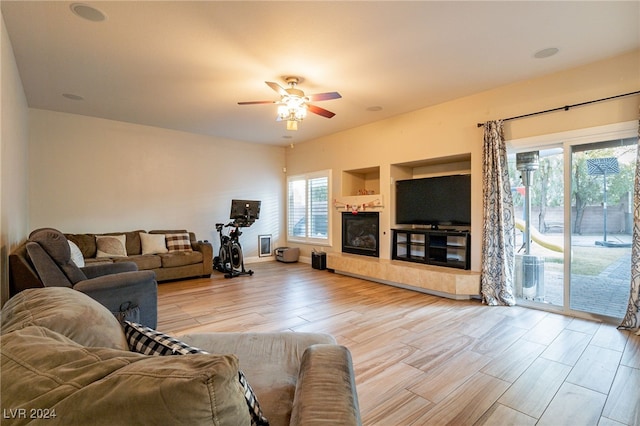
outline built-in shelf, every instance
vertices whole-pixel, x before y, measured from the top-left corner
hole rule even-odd
[[[436,176],[440,175],[463,174],[471,172],[471,153],[458,155],[400,163],[391,164],[392,178],[397,179],[409,179]]]
[[[342,172],[342,196],[359,196],[378,195],[381,193],[380,188],[380,166],[363,168],[360,169],[346,170]]]
[[[354,211],[378,210],[384,207],[383,197],[380,190],[380,166],[348,170],[342,171],[342,195],[333,199],[333,205],[337,210]]]

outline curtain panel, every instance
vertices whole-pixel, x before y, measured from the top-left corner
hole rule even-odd
[[[633,231],[631,261],[631,275],[630,294],[628,306],[626,314],[619,328],[630,329],[637,329],[636,334],[640,335],[640,147],[639,145],[637,153],[634,188],[633,211]],[[640,120],[639,122],[638,135],[640,145]]]
[[[488,305],[504,305],[511,306],[516,304],[513,287],[515,256],[515,225],[514,210],[509,177],[506,147],[503,132],[503,122],[499,120],[485,123],[484,128],[483,163],[483,220],[481,286],[482,301]]]

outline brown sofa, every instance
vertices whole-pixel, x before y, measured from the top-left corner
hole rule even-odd
[[[196,277],[207,277],[211,275],[213,268],[213,248],[210,242],[197,241],[194,233],[183,230],[156,230],[147,232],[151,234],[164,234],[189,233],[192,252],[183,252],[152,254],[142,254],[142,246],[140,233],[147,233],[142,230],[97,234],[90,233],[82,234],[65,234],[66,238],[78,246],[87,266],[107,263],[134,262],[140,270],[149,270],[155,272],[157,282]],[[25,289],[44,286],[36,273],[26,251],[26,242],[12,251],[9,257],[10,279],[10,295],[14,295]],[[97,250],[96,237],[104,235],[126,235],[126,257],[96,257]]]

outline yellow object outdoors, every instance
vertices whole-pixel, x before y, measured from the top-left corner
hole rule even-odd
[[[547,239],[545,239],[544,235],[535,229],[531,227],[530,232],[531,239],[538,244],[550,250],[562,253],[563,251],[563,247]],[[524,221],[520,219],[516,219],[515,226],[516,224],[516,228],[523,232],[525,231],[526,225]]]

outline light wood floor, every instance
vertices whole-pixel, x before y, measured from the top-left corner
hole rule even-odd
[[[640,425],[640,337],[608,325],[520,307],[488,307],[477,301],[455,301],[313,269],[310,265],[264,262],[250,265],[255,275],[226,279],[216,271],[211,278],[159,284],[159,330],[177,335],[197,331],[309,331],[330,333],[352,352],[362,418],[365,425],[622,425]]]

